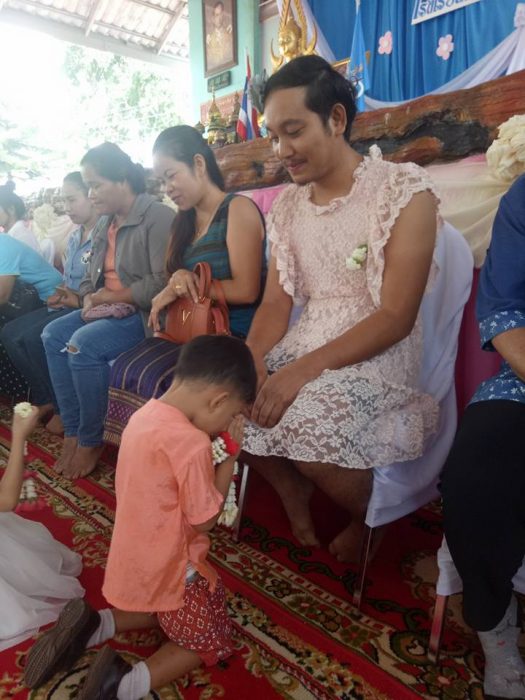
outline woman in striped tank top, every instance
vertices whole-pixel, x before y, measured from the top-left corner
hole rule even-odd
[[[178,207],[167,254],[168,285],[152,301],[151,324],[158,328],[162,311],[178,297],[185,296],[197,299],[197,280],[192,270],[197,262],[209,262],[213,278],[221,280],[228,307],[232,335],[245,338],[261,296],[265,271],[265,239],[263,218],[256,205],[249,198],[225,193],[223,178],[211,148],[193,127],[181,125],[166,129],[158,137],[154,145],[153,156],[155,174],[165,183],[167,194]],[[158,338],[147,338],[136,347],[122,354],[112,368],[105,436],[105,442],[119,445],[122,431],[133,412],[151,398],[162,394],[170,384],[181,346]]]

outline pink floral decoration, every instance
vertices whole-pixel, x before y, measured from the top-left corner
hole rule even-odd
[[[454,50],[453,36],[450,33],[445,36],[439,38],[439,44],[437,49],[436,54],[444,60],[448,60],[451,54]]]
[[[392,53],[393,45],[393,36],[391,31],[389,30],[382,36],[379,39],[378,54],[384,54],[388,55]]]

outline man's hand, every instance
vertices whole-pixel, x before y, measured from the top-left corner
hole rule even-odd
[[[287,409],[294,401],[301,388],[310,380],[297,363],[291,363],[268,377],[258,393],[251,412],[251,420],[262,427],[272,428],[279,422]]]

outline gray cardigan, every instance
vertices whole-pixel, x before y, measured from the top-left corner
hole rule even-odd
[[[152,298],[162,290],[166,284],[165,261],[167,248],[175,212],[148,194],[139,194],[125,222],[117,231],[115,254],[115,267],[119,278],[124,286],[130,288],[134,302],[140,309],[145,328]],[[104,264],[107,248],[107,233],[111,220],[110,216],[104,216],[99,219],[92,235],[92,245],[91,254],[84,278],[80,284],[79,295],[82,297],[104,287]]]

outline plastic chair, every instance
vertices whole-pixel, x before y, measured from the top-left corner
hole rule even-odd
[[[439,271],[432,291],[424,297],[422,304],[423,340],[423,364],[421,374],[421,386],[423,390],[435,397],[440,404],[440,424],[438,430],[423,456],[411,462],[398,463],[373,470],[373,487],[365,522],[366,526],[353,602],[358,608],[361,603],[369,555],[375,528],[392,522],[410,513],[434,499],[438,495],[437,486],[438,477],[453,440],[456,427],[457,414],[454,381],[454,371],[459,332],[464,306],[469,296],[472,279],[473,260],[469,247],[460,233],[446,222],[441,229],[434,257],[438,265]],[[242,474],[239,497],[239,514],[234,529],[234,538],[238,540],[249,469],[245,466]]]
[[[457,424],[457,414],[454,373],[459,333],[464,307],[469,297],[472,280],[473,260],[469,247],[461,234],[446,222],[441,230],[434,258],[438,265],[439,271],[433,289],[424,297],[421,308],[423,328],[423,361],[420,380],[421,388],[435,398],[440,404],[440,418],[438,430],[427,447],[423,456],[410,462],[396,463],[388,467],[374,468],[372,493],[368,507],[358,577],[353,597],[354,606],[359,607],[361,603],[367,567],[375,529],[399,519],[425,505],[438,496],[437,484],[442,467],[452,444]]]
[[[445,537],[443,537],[442,543],[437,555],[437,560],[439,572],[436,587],[436,600],[431,629],[428,652],[428,657],[433,663],[437,663],[439,657],[448,601],[448,597],[463,590],[463,584],[452,559]],[[525,560],[513,579],[514,589],[521,593],[525,593]]]

